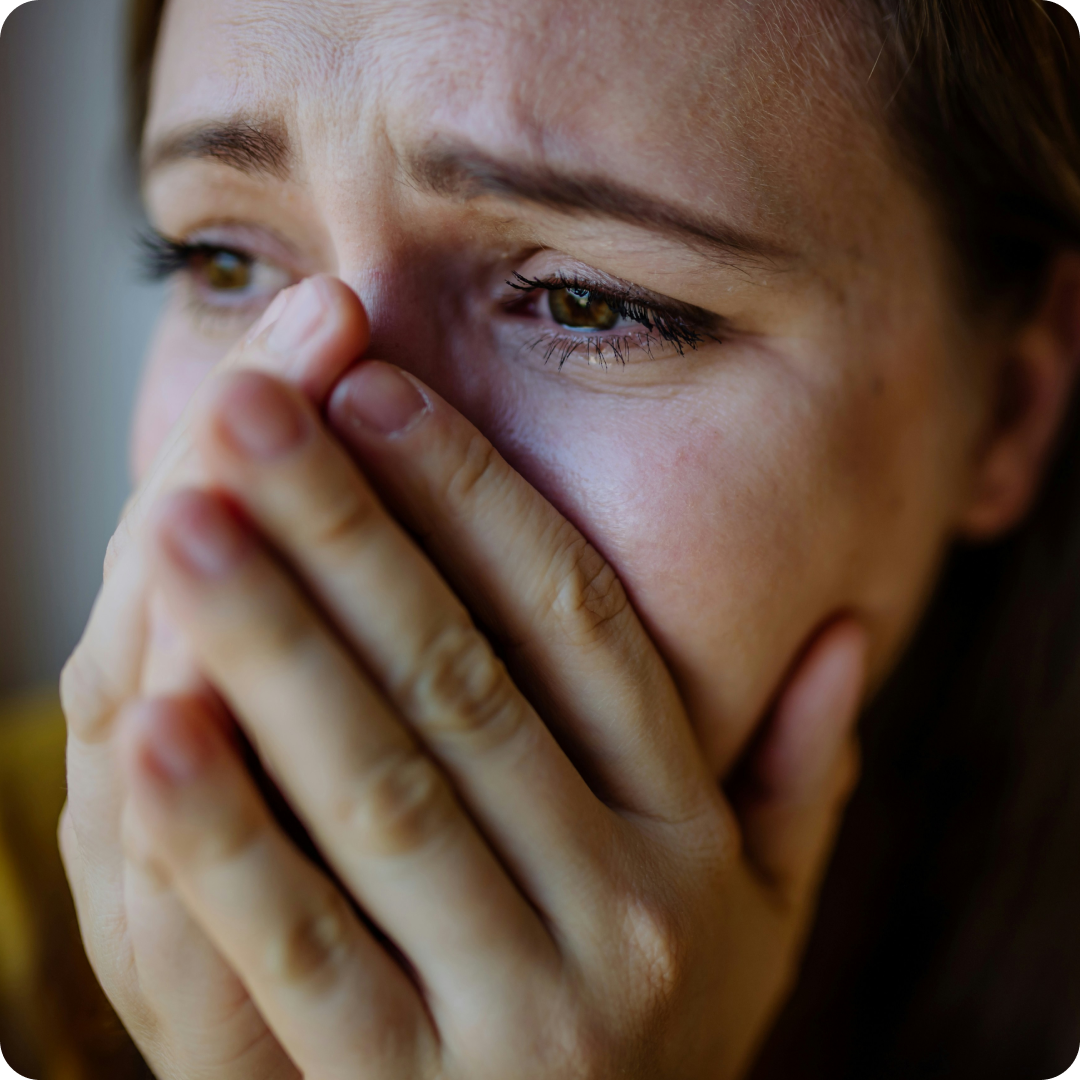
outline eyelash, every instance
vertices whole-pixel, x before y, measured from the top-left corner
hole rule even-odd
[[[655,339],[673,346],[681,357],[687,349],[694,350],[705,341],[721,341],[703,322],[657,304],[646,301],[631,290],[603,289],[584,279],[559,275],[549,279],[532,279],[516,273],[506,284],[526,297],[508,306],[511,310],[519,308],[531,295],[540,292],[554,293],[566,290],[585,293],[606,304],[621,317],[640,325],[645,333],[606,335],[587,331],[575,334],[546,334],[530,344],[529,348],[538,348],[545,343],[544,362],[549,362],[557,353],[559,370],[583,348],[586,362],[606,368],[609,354],[618,364],[625,364],[628,351],[636,345],[652,357],[651,345]]]
[[[534,279],[515,273],[507,285],[522,295],[506,308],[512,312],[521,310],[535,294],[575,291],[607,305],[620,317],[641,327],[641,332],[606,333],[586,330],[575,333],[546,332],[529,344],[530,349],[544,348],[545,364],[557,355],[559,371],[574,355],[581,355],[588,364],[607,368],[609,359],[624,365],[632,348],[639,348],[652,358],[652,346],[657,341],[674,347],[680,357],[687,349],[694,350],[705,341],[721,341],[704,321],[646,300],[628,289],[601,288],[584,278],[559,275],[546,279]],[[240,249],[219,244],[176,241],[152,229],[139,238],[139,255],[144,276],[151,281],[164,281],[182,273],[194,271],[197,266],[223,254],[231,256],[249,270],[260,260]],[[203,300],[199,308],[216,309],[217,305]]]
[[[297,282],[297,276],[275,260],[263,258],[238,245],[211,241],[176,241],[153,230],[139,237],[139,258],[144,276],[150,280],[163,281],[176,277],[184,282],[183,294],[189,314],[209,331],[228,333],[232,328],[256,318],[282,289]]]
[[[173,240],[155,231],[144,233],[139,239],[139,256],[145,278],[155,282],[167,280],[177,274],[190,269],[197,260],[224,253],[234,257],[246,266],[252,266],[256,260],[242,251],[218,244],[198,243],[193,244]]]

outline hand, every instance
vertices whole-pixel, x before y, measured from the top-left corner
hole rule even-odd
[[[87,951],[100,982],[154,1070],[163,1077],[270,1080],[299,1075],[261,1020],[243,987],[168,887],[143,864],[125,857],[124,844],[138,845],[138,820],[124,811],[129,799],[117,761],[116,718],[125,705],[147,694],[185,693],[222,719],[220,704],[200,675],[149,590],[141,541],[146,515],[162,492],[181,484],[198,482],[205,475],[191,445],[190,419],[199,407],[197,398],[171,435],[139,491],[131,498],[108,551],[104,584],[85,633],[65,669],[60,690],[68,723],[68,804],[61,821],[60,840]],[[263,319],[223,362],[223,370],[250,368],[271,372],[288,381],[316,404],[323,405],[342,374],[365,350],[368,334],[366,315],[353,294],[334,278],[316,278],[278,297]],[[314,320],[306,337],[280,325],[274,334],[274,321],[288,302],[301,331]]]
[[[282,834],[204,698],[147,699],[127,709],[123,735],[127,781],[143,834],[142,859],[156,867],[231,967],[298,1071],[308,1077],[732,1077],[745,1068],[793,980],[822,867],[856,768],[852,727],[861,689],[865,637],[850,619],[826,628],[802,660],[747,764],[737,801],[726,801],[703,766],[677,692],[610,567],[558,513],[506,465],[479,433],[435,395],[387,365],[367,362],[339,385],[329,407],[334,426],[383,492],[395,492],[390,514],[306,398],[270,377],[248,374],[214,380],[195,420],[195,440],[210,484],[164,498],[148,537],[153,579],[205,672],[310,831],[341,885],[306,860]],[[377,937],[347,897],[386,935]],[[461,602],[483,617],[482,634]]]

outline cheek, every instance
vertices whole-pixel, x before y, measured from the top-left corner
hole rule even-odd
[[[162,318],[150,348],[133,419],[130,453],[132,474],[137,484],[145,476],[171,430],[180,418],[199,386],[226,355],[234,342],[233,338],[216,340],[197,335],[187,326],[185,318],[170,308]]]
[[[911,462],[932,462],[933,424],[925,424],[922,436],[900,431],[889,404],[835,385],[813,385],[780,367],[749,377],[734,372],[723,383],[681,389],[663,399],[565,393],[556,407],[550,400],[533,408],[526,439],[507,440],[507,455],[578,526],[615,566],[644,622],[675,675],[710,763],[719,776],[731,766],[800,650],[823,622],[843,611],[856,610],[868,621],[880,657],[890,653],[917,613],[940,546],[941,522],[928,509],[924,470]]]
[[[840,595],[839,574],[819,553],[828,549],[822,525],[832,518],[809,479],[822,448],[814,446],[813,432],[766,403],[768,395],[760,384],[748,390],[730,385],[686,388],[661,396],[556,392],[538,405],[536,394],[528,421],[514,423],[515,439],[504,439],[500,449],[583,532],[617,570],[649,632],[674,673],[712,765],[721,773],[735,756],[802,642]]]

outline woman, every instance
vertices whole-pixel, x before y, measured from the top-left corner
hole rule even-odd
[[[402,4],[173,0],[140,6],[149,85],[141,157],[154,269],[177,280],[149,359],[132,445],[139,485],[111,548],[103,591],[61,687],[69,726],[69,799],[60,838],[91,962],[121,1017],[159,1077],[709,1077],[762,1076],[1040,1076],[1067,1063],[1076,1023],[1021,996],[1073,988],[1035,933],[1012,958],[1004,938],[1043,903],[1077,896],[1055,837],[1047,797],[1070,792],[1076,665],[1072,398],[1080,346],[1080,204],[1074,25],[1056,9],[1029,2],[621,3],[605,10],[558,1]],[[861,793],[842,841],[801,985],[792,995],[838,823],[856,779],[858,704],[877,691]]]

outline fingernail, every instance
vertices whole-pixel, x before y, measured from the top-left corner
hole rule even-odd
[[[270,460],[284,454],[302,442],[307,428],[298,408],[285,389],[268,378],[251,375],[238,377],[228,391],[221,404],[220,422],[222,431],[235,449],[245,456],[263,460]]]
[[[281,314],[284,310],[296,288],[295,286],[280,291],[266,310],[249,332],[246,339],[248,344],[256,340],[259,336],[276,323]]]
[[[159,779],[173,786],[189,784],[204,772],[213,755],[214,747],[206,732],[202,732],[176,717],[167,717],[158,722],[142,748],[141,756],[145,767]]]
[[[170,508],[160,531],[162,542],[173,562],[194,576],[211,579],[224,577],[238,566],[253,547],[253,542],[248,534],[218,500],[202,496],[177,496]]]
[[[278,316],[267,340],[268,347],[274,351],[283,353],[297,349],[309,339],[321,323],[327,308],[316,280],[309,278],[300,283],[286,298],[283,309]]]
[[[371,362],[358,369],[349,378],[343,390],[343,411],[349,422],[369,431],[385,436],[403,433],[430,410],[430,405],[415,385],[398,368],[379,362]]]

